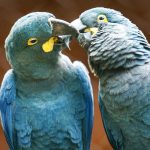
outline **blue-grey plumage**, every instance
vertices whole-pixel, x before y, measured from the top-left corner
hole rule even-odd
[[[92,89],[88,73],[85,67],[82,63],[77,61],[72,63],[69,58],[61,53],[61,50],[66,47],[65,41],[69,40],[70,35],[63,37],[61,34],[61,39],[58,35],[54,38],[53,31],[53,27],[49,23],[48,19],[52,17],[55,18],[52,14],[43,12],[34,12],[36,13],[31,13],[23,17],[16,22],[12,28],[5,42],[6,54],[8,60],[12,68],[12,69],[7,72],[3,80],[0,92],[0,99],[1,117],[3,128],[10,150],[60,150],[89,150],[90,148],[91,137],[93,122],[93,102]]]
[[[13,139],[13,134],[12,136],[13,131],[12,120],[12,113],[13,101],[15,100],[16,94],[16,87],[14,77],[13,71],[11,70],[9,70],[5,75],[1,86],[0,95],[0,103],[1,117],[3,130],[7,141],[9,146],[11,150],[14,150]]]
[[[99,88],[99,103],[102,116],[103,124],[109,140],[114,150],[135,150],[140,149],[149,150],[150,136],[150,117],[149,119],[150,111],[150,69],[150,46],[148,42],[143,34],[136,25],[126,18],[119,12],[111,9],[98,7],[86,11],[80,15],[79,19],[72,22],[72,25],[76,26],[78,24],[77,28],[80,32],[78,39],[81,45],[87,50],[89,61],[90,66],[92,71],[100,77]]]

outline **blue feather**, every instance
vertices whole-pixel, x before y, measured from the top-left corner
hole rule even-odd
[[[123,148],[123,141],[121,131],[117,126],[109,115],[100,96],[99,94],[99,105],[101,113],[103,125],[109,141],[112,146],[114,150],[122,150]]]
[[[10,148],[10,150],[16,150],[14,149],[13,140],[13,133],[12,129],[13,131],[12,118],[13,120],[12,112],[13,102],[15,99],[16,95],[16,91],[14,75],[13,70],[9,70],[5,75],[1,86],[0,93],[0,105],[1,117],[2,125],[6,139]]]
[[[85,135],[83,135],[84,143],[84,149],[86,150],[90,150],[91,137],[93,125],[94,108],[93,105],[94,107],[93,100],[93,93],[91,84],[90,79],[88,75],[88,73],[84,65],[81,63],[77,61],[75,61],[74,64],[73,64],[76,69],[76,72],[79,79],[81,81],[83,90],[85,103],[86,105],[86,119],[84,121],[84,126],[85,130],[83,134]]]

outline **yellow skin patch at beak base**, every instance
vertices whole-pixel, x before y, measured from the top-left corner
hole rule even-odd
[[[91,32],[93,34],[91,35],[95,35],[98,31],[98,28],[94,27],[92,28],[87,28],[83,31],[86,32]]]
[[[52,37],[42,45],[42,48],[44,52],[51,52],[53,49],[54,45],[58,40],[58,38],[56,37]]]

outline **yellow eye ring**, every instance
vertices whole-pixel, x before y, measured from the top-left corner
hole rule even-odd
[[[30,38],[27,43],[29,46],[35,45],[38,41],[37,38]]]
[[[104,15],[102,14],[97,17],[97,22],[102,23],[107,23],[108,21],[107,17]]]

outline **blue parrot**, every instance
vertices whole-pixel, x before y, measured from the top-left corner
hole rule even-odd
[[[111,144],[114,150],[150,150],[150,81],[150,46],[146,38],[137,26],[119,12],[115,10],[101,7],[97,7],[88,10],[82,13],[79,18],[75,20],[71,23],[80,33],[78,37],[78,40],[82,47],[87,50],[88,58],[91,69],[100,79],[99,84],[99,104],[103,122],[106,133]]]
[[[71,37],[72,36],[67,34],[72,31],[73,36],[73,30],[66,29],[69,23],[65,26],[61,25],[61,20],[57,20],[53,14],[45,12],[33,12],[35,13],[30,13],[20,18],[13,26],[5,42],[6,57],[12,69],[8,70],[3,79],[0,91],[0,105],[1,119],[4,133],[8,144],[11,150],[90,150],[90,146],[93,123],[93,96],[91,82],[87,70],[83,64],[79,61],[71,62],[69,58],[61,53],[61,50],[67,47]],[[52,25],[50,18],[55,22]]]

